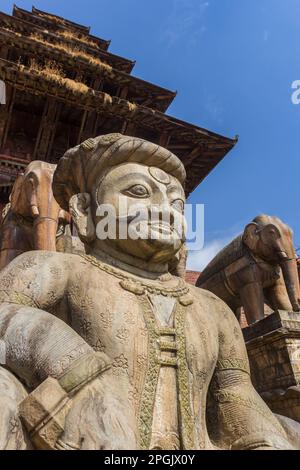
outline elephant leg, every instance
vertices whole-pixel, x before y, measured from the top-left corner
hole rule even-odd
[[[268,304],[274,311],[279,310],[284,310],[292,312],[293,310],[287,291],[283,278],[282,276],[274,285],[265,289],[265,297]]]
[[[7,265],[15,258],[24,252],[29,251],[33,249],[33,244],[31,243],[31,239],[33,235],[32,227],[23,226],[18,223],[15,219],[16,215],[9,213],[7,217],[9,219],[3,222],[3,226],[1,227],[0,242],[0,269],[2,269]]]
[[[242,304],[244,308],[246,318],[249,325],[264,318],[264,299],[263,290],[260,282],[255,281],[247,284],[242,287],[239,292]]]

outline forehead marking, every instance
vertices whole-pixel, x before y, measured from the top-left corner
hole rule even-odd
[[[155,167],[149,167],[148,170],[151,176],[157,181],[166,185],[170,184],[170,176],[164,171],[159,168]]]

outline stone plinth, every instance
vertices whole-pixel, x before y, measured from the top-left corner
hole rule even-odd
[[[255,387],[262,397],[266,402],[273,412],[292,418],[300,422],[300,313],[292,313],[284,311],[277,311],[258,322],[244,329],[243,332],[248,352],[250,363],[252,380]]]

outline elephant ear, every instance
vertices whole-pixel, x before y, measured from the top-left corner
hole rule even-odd
[[[13,209],[16,213],[17,212],[17,208],[20,204],[20,197],[22,189],[22,187],[24,179],[24,175],[22,174],[17,177],[14,183],[11,193],[9,197],[9,202],[10,200],[12,211]]]
[[[26,201],[30,209],[30,216],[35,217],[39,216],[39,207],[37,191],[37,187],[39,184],[37,174],[32,171],[30,171],[24,178],[24,189],[26,197]]]
[[[261,234],[260,234],[262,242],[267,245],[270,245],[271,242],[278,239],[282,237],[282,236],[278,227],[274,224],[268,224],[268,225],[264,227],[261,231]]]
[[[253,222],[251,222],[245,227],[243,235],[243,241],[246,246],[252,251],[256,251],[256,246],[259,239],[259,228],[257,223]]]

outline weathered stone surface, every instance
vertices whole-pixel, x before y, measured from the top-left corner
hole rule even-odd
[[[40,449],[54,449],[58,439],[64,430],[65,417],[67,412],[66,408],[69,402],[68,395],[55,379],[49,377],[38,387],[21,403],[19,408],[21,417],[26,427],[35,446]]]
[[[178,226],[184,226],[184,167],[177,157],[161,147],[137,138],[114,134],[91,139],[66,153],[59,163],[55,174],[53,191],[60,205],[71,212],[73,221],[89,255],[37,251],[23,254],[7,266],[0,275],[0,337],[6,348],[6,365],[18,378],[26,383],[30,393],[22,404],[30,409],[22,415],[32,433],[32,441],[37,448],[76,449],[240,449],[291,448],[286,432],[255,390],[251,382],[248,359],[240,327],[232,311],[212,293],[187,284],[183,279],[168,272],[169,266],[184,243],[184,232],[179,235]],[[159,206],[160,221],[148,219],[141,237],[135,239],[118,236],[98,237],[98,229],[103,216],[98,211],[100,204],[109,204],[116,210],[110,221],[141,224],[129,216],[138,201],[147,214],[153,205]],[[65,396],[59,387],[50,400],[43,391],[57,387],[58,382],[64,388],[69,401],[64,405]],[[168,223],[162,216],[169,214]]]
[[[0,448],[4,450],[19,450],[30,449],[31,447],[26,431],[23,429],[19,414],[19,404],[27,397],[27,392],[18,379],[10,372],[2,367],[0,367],[0,429]]]
[[[250,362],[253,383],[258,391],[273,411],[296,420],[300,422],[300,314],[283,311],[277,311],[260,321],[248,327],[243,330]]]

